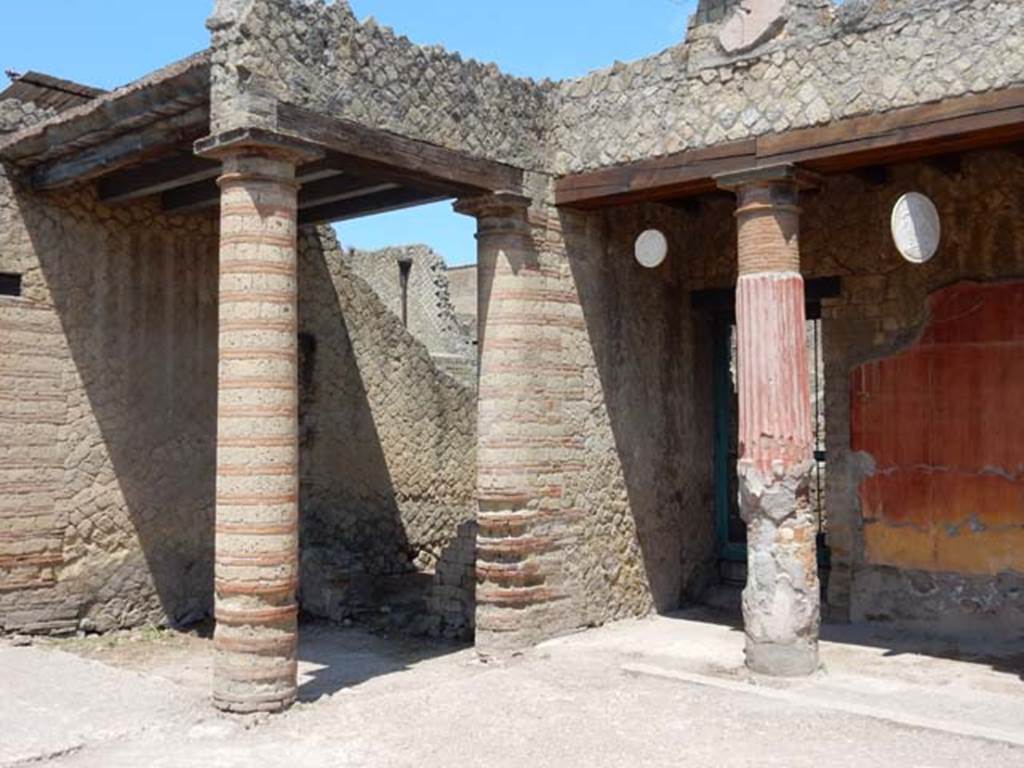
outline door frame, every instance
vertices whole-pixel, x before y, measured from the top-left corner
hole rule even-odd
[[[693,292],[692,297],[693,307],[710,312],[712,352],[713,462],[716,552],[720,561],[747,562],[747,547],[745,543],[730,542],[728,537],[730,509],[729,491],[730,485],[730,472],[735,472],[735,461],[730,462],[731,422],[731,384],[730,379],[731,329],[735,322],[735,290],[710,290]],[[840,297],[841,293],[841,280],[837,276],[807,280],[805,286],[806,320],[821,320],[821,303],[823,299]],[[819,534],[818,551],[820,560],[827,564],[828,552],[823,536]],[[816,460],[822,460],[822,456],[816,455]]]

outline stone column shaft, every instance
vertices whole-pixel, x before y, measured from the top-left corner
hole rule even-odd
[[[548,349],[557,357],[557,343],[544,323],[550,300],[546,275],[537,262],[526,199],[510,193],[459,201],[455,210],[478,218],[478,308],[480,371],[478,402],[477,493],[478,505],[476,647],[482,653],[500,653],[532,644],[555,625],[549,610],[561,597],[556,570],[558,523],[549,506],[560,501],[551,445],[560,445],[558,421],[542,373]]]
[[[800,273],[798,186],[792,168],[722,180],[723,185],[737,192],[738,251],[739,269],[736,302],[738,344],[739,452],[738,470],[741,512],[748,527],[748,578],[743,597],[747,665],[756,672],[783,676],[805,675],[817,670],[820,603],[816,551],[817,522],[810,506],[809,489],[813,449],[808,362],[806,346],[804,282]]]
[[[296,698],[298,539],[297,269],[297,187],[293,160],[249,146],[223,155],[219,276],[219,365],[217,429],[214,704],[232,712],[279,711],[289,706]]]

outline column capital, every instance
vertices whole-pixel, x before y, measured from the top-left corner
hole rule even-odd
[[[238,128],[211,135],[196,141],[192,150],[197,156],[220,160],[230,156],[242,154],[259,155],[274,159],[288,161],[297,165],[317,160],[324,156],[324,151],[315,145],[290,135],[259,128]]]
[[[821,179],[819,175],[793,164],[781,164],[751,168],[722,174],[713,177],[719,188],[737,193],[747,187],[756,186],[772,186],[781,185],[794,187],[799,190],[811,189],[820,185]]]
[[[454,212],[475,217],[478,223],[478,239],[490,235],[501,235],[508,234],[529,236],[530,230],[528,219],[528,212],[531,202],[530,198],[511,191],[499,191],[493,193],[458,199],[453,206]]]
[[[492,193],[460,198],[453,204],[453,208],[456,213],[472,216],[478,219],[499,217],[504,218],[520,215],[525,216],[531,202],[529,198],[518,193],[510,191],[497,191]]]

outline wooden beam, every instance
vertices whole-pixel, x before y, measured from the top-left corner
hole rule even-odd
[[[278,105],[278,129],[283,132],[354,161],[362,161],[364,170],[373,171],[372,176],[380,178],[385,174],[392,176],[389,180],[409,186],[432,187],[439,192],[443,189],[454,195],[506,190],[511,191],[522,190],[523,170],[508,165],[480,158],[423,141],[367,127],[342,119],[328,116],[297,106],[283,103]]]
[[[712,177],[716,173],[745,169],[756,161],[756,141],[749,140],[688,151],[661,158],[564,177],[557,182],[556,197],[558,204],[573,207],[600,207],[630,202],[640,196],[648,200],[668,199],[713,191],[717,187]]]
[[[164,191],[161,196],[161,208],[167,212],[184,213],[218,206],[220,199],[220,191],[215,179],[207,179]],[[319,184],[327,182],[333,182],[341,177],[342,173],[337,166],[336,160],[329,158],[303,165],[297,172],[297,180],[303,184]],[[359,180],[361,186],[369,186],[370,182]],[[355,184],[355,178],[346,176]],[[218,170],[221,163],[216,163]]]
[[[298,219],[300,225],[330,223],[378,213],[387,212],[446,199],[446,197],[407,188],[396,188],[324,205],[300,210]]]
[[[387,182],[381,183],[368,180],[364,178],[346,174],[303,184],[299,191],[298,202],[300,209],[326,204],[363,195],[386,191],[397,188],[396,184]]]
[[[735,286],[727,288],[698,290],[691,293],[691,305],[696,309],[704,310],[731,318],[735,318],[735,308],[736,290]],[[823,300],[838,298],[842,295],[842,278],[837,275],[817,278],[808,278],[805,282],[805,300],[808,306],[808,315],[820,314],[820,305]]]
[[[704,148],[631,164],[563,177],[556,182],[556,203],[562,206],[590,209],[632,202],[655,201],[705,193],[715,188],[714,177],[726,173],[779,164],[798,164],[818,173],[835,173],[1017,142],[1024,138],[1024,86],[978,95],[969,95],[883,113],[835,121],[829,125],[802,129]]]
[[[181,151],[162,159],[112,173],[100,179],[98,183],[98,195],[100,200],[107,204],[122,203],[202,181],[216,178],[221,172],[221,163],[194,156],[190,147],[185,151]]]
[[[50,190],[88,181],[139,162],[164,154],[171,148],[191,142],[208,131],[209,116],[207,107],[203,105],[153,123],[141,130],[125,134],[66,158],[36,168],[30,175],[30,183],[36,190]]]

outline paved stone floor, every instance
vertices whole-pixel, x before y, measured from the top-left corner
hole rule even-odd
[[[209,670],[208,640],[156,632],[16,647],[0,643],[0,766],[262,766],[517,766],[904,766],[1024,766],[1024,688],[1020,645],[978,648],[920,642],[909,636],[852,628],[827,630],[834,641],[823,645],[824,671],[811,680],[785,684],[752,678],[741,670],[742,633],[699,612],[622,623],[555,641],[505,663],[481,664],[470,650],[378,638],[357,630],[316,625],[303,627],[302,702],[284,717],[232,719],[213,713],[206,701]]]

